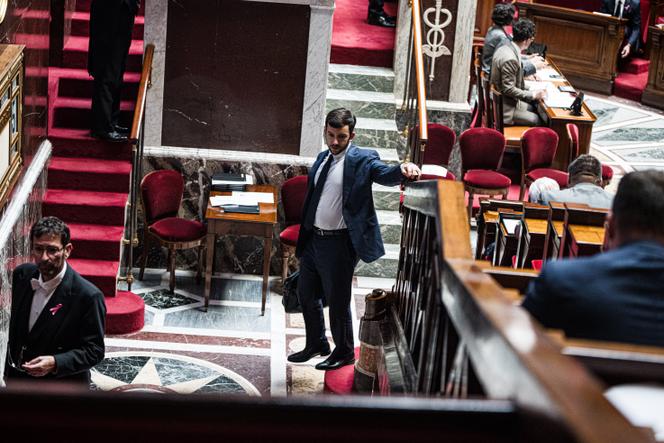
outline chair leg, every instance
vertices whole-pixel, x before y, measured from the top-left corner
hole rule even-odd
[[[170,271],[170,276],[169,285],[170,293],[174,293],[175,283],[175,265],[176,251],[169,247],[168,252],[168,267]]]
[[[472,207],[473,203],[474,195],[473,193],[469,191],[468,203],[467,207],[468,215],[468,221],[470,224],[472,217]]]
[[[142,255],[141,266],[138,278],[141,282],[144,277],[144,270],[146,266],[148,256],[151,244],[150,239],[151,236],[146,233],[146,229],[143,229],[142,237],[143,250]]]
[[[290,254],[288,248],[283,243],[282,246],[282,286],[288,274],[288,261]]]
[[[197,268],[196,283],[200,284],[202,280],[203,258],[205,254],[204,253],[204,245],[200,245],[198,248]]]

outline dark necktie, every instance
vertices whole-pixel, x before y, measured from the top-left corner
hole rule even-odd
[[[331,164],[333,160],[333,155],[329,154],[328,158],[323,167],[317,181],[312,194],[307,211],[304,218],[303,225],[304,229],[312,230],[317,209],[322,193],[323,188],[330,169]]]

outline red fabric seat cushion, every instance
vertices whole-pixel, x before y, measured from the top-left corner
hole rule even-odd
[[[463,181],[467,184],[476,187],[491,189],[508,188],[512,181],[506,176],[497,172],[488,170],[480,170],[474,169],[466,172]]]
[[[556,181],[560,187],[560,188],[567,187],[569,178],[568,173],[559,170],[547,168],[539,168],[528,172],[527,177],[533,181],[543,177],[547,177],[552,179]]]
[[[156,235],[163,240],[174,242],[183,242],[196,240],[206,235],[207,230],[205,225],[200,222],[177,217],[170,217],[157,221],[148,228],[150,232]]]
[[[613,176],[613,169],[608,165],[602,164],[602,179],[605,180],[611,180]]]
[[[280,234],[280,241],[285,244],[291,246],[296,246],[299,235],[300,228],[301,224],[296,224],[286,227]]]

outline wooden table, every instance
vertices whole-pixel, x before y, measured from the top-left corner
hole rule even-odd
[[[274,196],[274,203],[269,204],[265,203],[259,203],[260,214],[227,213],[218,207],[211,206],[209,200],[207,205],[206,217],[208,224],[206,265],[205,278],[205,310],[209,305],[212,273],[216,239],[217,235],[245,235],[262,237],[264,246],[261,315],[264,315],[267,294],[273,231],[274,226],[277,222],[277,195],[275,187],[270,185],[249,185],[246,190],[252,192],[271,192]],[[216,192],[212,191],[211,196],[220,195],[230,195],[230,192]]]
[[[539,113],[542,118],[546,120],[546,125],[555,131],[559,137],[559,143],[552,167],[556,169],[566,170],[568,165],[571,160],[570,155],[570,144],[566,126],[569,123],[574,123],[579,128],[579,151],[577,155],[589,153],[593,126],[597,118],[585,102],[583,103],[582,116],[572,116],[570,111],[563,108],[552,108],[547,106],[543,100],[539,100]],[[574,87],[564,76],[559,68],[551,59],[547,59],[548,66],[556,71],[564,78],[559,81],[550,82],[557,87],[562,86],[570,86]]]

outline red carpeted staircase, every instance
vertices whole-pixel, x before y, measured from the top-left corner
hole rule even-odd
[[[614,82],[614,95],[631,100],[639,102],[641,101],[642,94],[647,84],[649,67],[649,60],[634,57],[629,60],[620,70]]]
[[[95,284],[105,294],[107,310],[106,332],[110,334],[125,334],[140,330],[144,323],[144,301],[132,292],[116,290],[131,170],[131,145],[110,143],[91,138],[89,134],[92,81],[86,70],[87,58],[90,0],[78,0],[72,20],[72,35],[64,46],[62,68],[49,68],[49,139],[53,145],[53,154],[48,171],[48,187],[43,204],[43,214],[56,216],[64,220],[70,226],[74,248],[68,263],[83,276]],[[121,107],[123,124],[130,125],[141,70],[143,19],[142,10],[137,18],[126,72]]]

